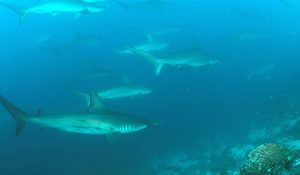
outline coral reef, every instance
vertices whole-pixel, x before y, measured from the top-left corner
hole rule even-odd
[[[279,175],[284,172],[289,171],[292,167],[292,165],[297,156],[296,157],[296,152],[293,151],[281,145],[277,144],[265,144],[258,147],[249,153],[248,158],[240,170],[240,175]]]

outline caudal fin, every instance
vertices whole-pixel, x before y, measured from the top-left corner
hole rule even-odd
[[[129,49],[134,53],[145,59],[147,61],[154,65],[155,69],[155,74],[156,76],[160,74],[162,67],[163,69],[164,62],[158,57],[152,54],[139,49],[133,48],[127,48]]]
[[[16,136],[20,135],[20,134],[22,130],[25,125],[25,119],[28,115],[19,108],[13,104],[11,103],[6,99],[2,96],[0,94],[0,102],[4,107],[10,114],[15,120],[16,122]]]
[[[18,6],[12,4],[8,4],[6,3],[0,2],[0,5],[7,8],[11,10],[19,15],[19,21],[20,25],[23,25],[24,21],[24,19],[27,14],[24,8],[22,8]]]

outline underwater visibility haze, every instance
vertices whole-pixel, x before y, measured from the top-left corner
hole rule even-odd
[[[256,0],[246,1],[222,0],[38,0],[0,0],[0,168],[0,175],[140,175],[300,175],[300,54],[299,50],[300,38],[300,3],[296,0]]]

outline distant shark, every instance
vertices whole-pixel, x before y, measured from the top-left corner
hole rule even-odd
[[[51,47],[45,46],[40,46],[40,49],[43,50],[49,51],[54,53],[58,55],[62,52],[72,49],[79,46],[92,46],[98,43],[101,38],[101,36],[97,35],[84,35],[80,33],[76,32],[75,38],[71,40],[70,41],[58,46]],[[43,45],[45,45],[44,42]]]
[[[252,32],[248,33],[242,33],[235,35],[228,40],[229,42],[236,43],[247,43],[255,41],[258,41],[266,38],[267,36],[267,35],[263,33],[254,32],[250,33]]]
[[[173,5],[172,4],[163,0],[145,0],[140,2],[130,3],[126,3],[122,1],[116,0],[113,1],[122,7],[122,8],[127,9],[131,8],[134,9],[149,10],[147,9],[154,10],[161,10],[171,5]]]
[[[74,18],[75,19],[82,15],[82,14],[97,13],[101,12],[107,7],[107,3],[91,3],[85,2],[81,0],[54,0],[42,3],[38,3],[35,5],[28,8],[24,8],[16,6],[16,5],[0,2],[0,6],[1,5],[17,13],[20,17],[19,21],[21,25],[24,23],[24,20],[27,15],[32,14],[52,14],[50,15],[55,16],[59,13],[71,13],[75,15]]]
[[[93,3],[106,2],[111,1],[109,0],[81,0],[88,3]]]
[[[265,65],[254,70],[248,74],[248,80],[252,80],[254,76],[255,77],[259,76],[263,76],[267,79],[270,79],[271,78],[269,74],[269,73],[273,71],[278,67],[274,64],[269,64],[271,65]]]
[[[53,128],[65,132],[72,133],[89,134],[100,135],[104,134],[109,141],[115,141],[121,134],[128,133],[136,132],[146,128],[152,125],[158,125],[158,123],[152,122],[148,120],[117,112],[105,108],[100,98],[96,92],[90,91],[90,104],[88,108],[85,112],[77,113],[73,113],[53,115],[30,115],[26,113],[3,97],[4,96],[0,96],[0,104],[2,104],[10,114],[16,122],[16,135],[20,135],[21,132],[26,123],[31,123],[43,127]]]
[[[136,54],[143,58],[147,61],[154,65],[155,69],[155,75],[159,75],[164,65],[178,66],[182,66],[201,67],[206,65],[210,65],[219,63],[219,62],[218,58],[211,54],[202,50],[195,48],[184,50],[180,52],[175,53],[167,57],[163,58],[161,58],[148,52],[134,48],[127,48],[129,49]]]
[[[148,32],[148,36],[154,37],[158,37],[163,36],[168,34],[173,33],[180,31],[180,28],[174,27],[166,27],[168,28],[165,28],[149,33]]]
[[[131,97],[139,95],[143,95],[151,93],[153,90],[147,87],[143,86],[141,86],[133,84],[127,84],[122,86],[121,86],[105,90],[98,92],[99,96],[104,99],[108,99],[126,97]]]
[[[34,46],[36,47],[39,47],[44,44],[48,42],[52,37],[51,35],[44,35],[40,37],[34,42]]]
[[[102,99],[112,99],[128,97],[132,97],[144,95],[151,93],[153,90],[153,89],[143,86],[136,85],[134,84],[125,84],[127,85],[120,86],[105,90],[99,91],[97,93],[100,97]],[[90,98],[89,94],[83,93],[80,92],[79,95],[81,95],[86,101],[88,106],[89,106]]]
[[[147,34],[147,38],[146,42],[138,44],[139,45],[132,46],[133,48],[141,50],[148,52],[154,52],[163,50],[169,47],[170,45],[169,43],[165,42],[157,41],[157,40],[153,38],[151,34]],[[133,54],[132,50],[128,48],[123,49],[125,50],[115,50],[120,54]]]

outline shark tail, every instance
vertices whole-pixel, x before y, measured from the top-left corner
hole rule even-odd
[[[16,122],[16,136],[18,136],[20,135],[22,130],[25,125],[25,119],[28,115],[19,108],[0,95],[0,102],[12,117]]]
[[[164,61],[163,63],[163,60],[156,56],[148,52],[146,52],[142,50],[134,48],[129,48],[132,52],[140,56],[146,60],[147,61],[154,65],[155,70],[155,74],[157,77],[160,73],[165,63]]]
[[[0,1],[0,5],[7,8],[11,10],[19,15],[19,21],[20,25],[23,25],[25,17],[27,16],[27,13],[25,9],[15,5],[5,3],[1,2]]]
[[[88,93],[80,92],[74,92],[83,99],[84,99],[85,102],[87,107],[90,106],[90,95]]]

